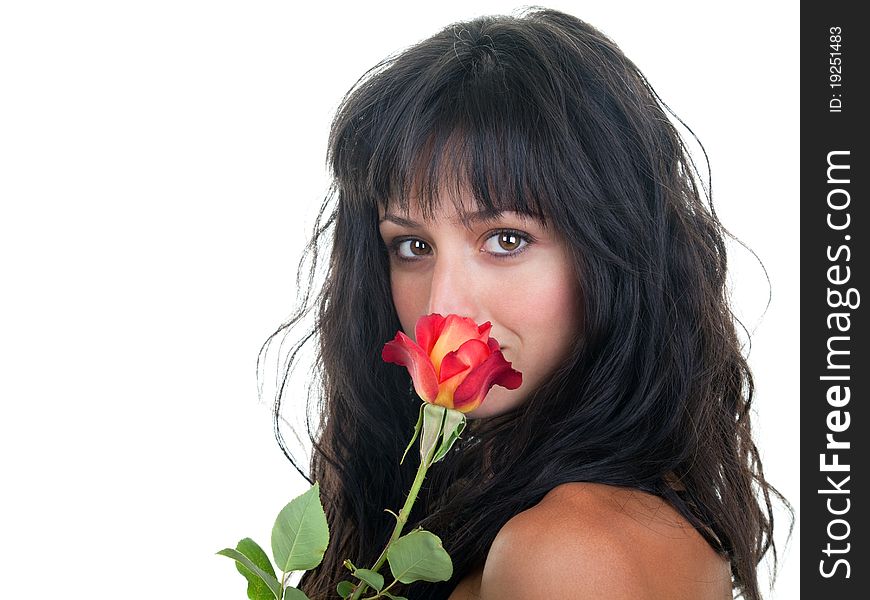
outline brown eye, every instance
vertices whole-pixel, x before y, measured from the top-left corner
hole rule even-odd
[[[405,259],[412,259],[417,256],[424,256],[430,253],[431,249],[427,243],[418,239],[406,239],[395,242],[395,252],[398,257]]]
[[[499,231],[490,236],[486,241],[484,248],[490,254],[500,257],[506,257],[515,255],[524,250],[528,245],[530,241],[527,237],[516,231]]]
[[[499,234],[499,242],[500,247],[508,251],[512,251],[517,249],[521,243],[521,239],[517,235],[510,233]]]

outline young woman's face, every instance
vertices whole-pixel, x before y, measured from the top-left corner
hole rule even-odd
[[[453,202],[445,199],[431,221],[425,221],[412,201],[409,213],[380,211],[380,233],[389,251],[392,295],[403,330],[413,338],[417,318],[430,313],[455,314],[472,318],[479,323],[492,322],[491,336],[499,342],[506,358],[523,376],[523,384],[515,391],[495,385],[478,408],[468,413],[469,418],[491,417],[507,412],[523,403],[531,391],[538,387],[565,357],[579,334],[581,306],[579,286],[568,250],[563,241],[553,230],[544,228],[536,221],[515,212],[504,212],[494,221],[473,220],[468,229],[460,221]],[[473,197],[462,195],[463,209],[473,206]]]

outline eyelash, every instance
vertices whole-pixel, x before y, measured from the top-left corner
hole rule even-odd
[[[485,242],[499,235],[512,235],[518,237],[526,243],[518,249],[507,253],[496,253],[486,252],[491,256],[499,260],[503,260],[515,258],[531,246],[535,241],[532,236],[524,232],[513,229],[499,229],[491,232],[485,239]],[[389,245],[388,250],[397,260],[408,263],[412,263],[421,260],[424,256],[416,258],[409,258],[399,255],[399,249],[400,245],[408,241],[420,240],[419,238],[411,237],[404,237],[392,240]]]

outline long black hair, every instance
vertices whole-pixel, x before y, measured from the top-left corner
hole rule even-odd
[[[405,370],[380,360],[381,347],[401,328],[391,296],[388,253],[378,233],[378,210],[418,199],[425,216],[435,210],[443,182],[466,185],[481,208],[530,214],[557,229],[571,249],[582,290],[584,323],[569,356],[518,410],[494,418],[472,420],[456,448],[430,471],[405,530],[419,525],[437,534],[454,561],[454,577],[448,582],[411,584],[410,593],[415,600],[446,598],[461,578],[483,561],[499,529],[515,515],[537,504],[552,488],[566,482],[593,482],[632,487],[665,498],[731,563],[734,590],[748,600],[760,599],[756,568],[773,543],[772,494],[786,501],[766,480],[750,428],[753,379],[739,343],[726,291],[726,235],[669,111],[634,64],[605,35],[576,17],[536,7],[516,16],[484,17],[452,25],[372,68],[347,93],[333,122],[327,159],[334,179],[299,270],[308,269],[310,286],[326,258],[324,284],[305,292],[296,313],[264,344],[263,353],[279,333],[298,332],[307,315],[313,319],[292,348],[287,374],[310,341],[317,358],[311,393],[318,416],[307,432],[313,449],[308,475],[287,450],[278,423],[286,386],[279,388],[274,406],[276,437],[295,467],[310,483],[319,480],[332,540],[322,565],[304,575],[300,587],[313,599],[336,597],[335,583],[348,577],[343,560],[371,567],[387,542],[395,521],[384,509],[400,508],[420,461],[413,451],[398,465],[419,411]]]

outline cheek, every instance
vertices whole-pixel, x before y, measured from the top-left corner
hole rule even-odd
[[[582,315],[579,284],[571,266],[554,261],[546,268],[538,269],[534,277],[526,279],[523,294],[517,296],[515,302],[502,304],[503,314],[514,330],[522,339],[522,356],[527,368],[543,375],[554,367],[555,363],[562,360],[581,332]]]
[[[391,289],[394,305],[403,330],[409,335],[413,336],[414,327],[418,318],[423,315],[428,303],[428,297],[424,287],[406,277],[399,275],[391,277]]]
[[[492,295],[494,301],[498,303],[502,311],[516,317],[521,317],[520,321],[532,324],[547,330],[562,329],[565,324],[576,325],[579,309],[579,287],[570,265],[564,265],[556,261],[548,261],[543,264],[533,265],[524,273],[518,273],[513,276],[510,290],[506,290],[503,284],[496,287],[497,293]]]

